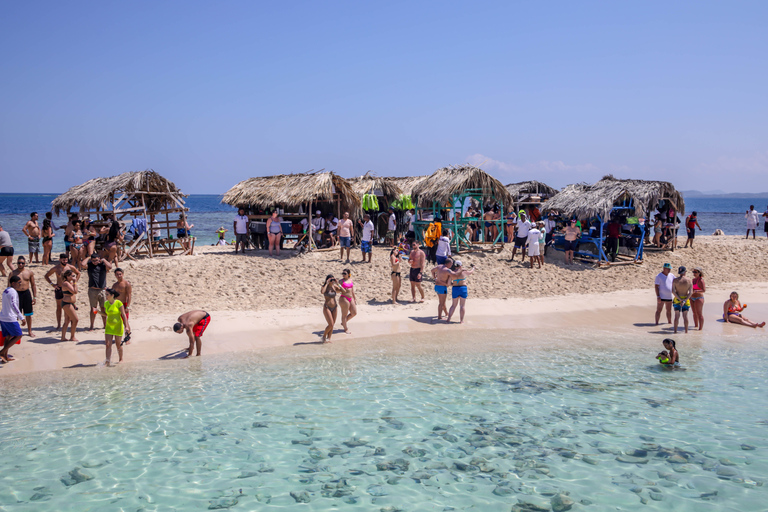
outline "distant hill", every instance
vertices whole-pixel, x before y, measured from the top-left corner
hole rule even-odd
[[[720,190],[712,191],[702,191],[690,190],[681,192],[685,198],[763,198],[768,197],[768,192],[756,193],[726,193]]]

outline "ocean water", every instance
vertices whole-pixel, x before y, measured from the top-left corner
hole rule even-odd
[[[764,393],[768,371],[768,353],[759,335],[746,330],[743,338],[680,344],[684,370],[665,370],[652,359],[659,347],[625,334],[578,330],[526,343],[504,331],[464,332],[440,340],[422,336],[417,352],[407,340],[388,337],[327,346],[303,346],[265,352],[124,365],[118,368],[82,369],[4,379],[4,404],[0,412],[3,448],[0,452],[0,511],[56,511],[288,510],[347,511],[554,510],[573,502],[573,510],[764,511],[768,500],[768,396]],[[601,339],[600,346],[588,348],[572,341]]]

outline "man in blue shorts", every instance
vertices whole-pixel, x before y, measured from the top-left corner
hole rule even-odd
[[[366,254],[368,255],[367,262],[371,264],[372,252],[372,239],[374,228],[373,222],[370,219],[370,215],[366,214],[364,216],[364,221],[362,231],[361,247],[362,255],[362,262],[366,262]]]
[[[442,320],[443,311],[447,317],[448,311],[446,306],[447,288],[450,278],[454,273],[451,269],[453,262],[452,258],[448,256],[443,263],[433,268],[431,272],[435,283],[434,289],[438,296],[438,310],[437,321]]]
[[[15,359],[8,354],[10,347],[20,340],[23,334],[19,321],[21,321],[21,325],[25,325],[24,317],[19,308],[19,301],[18,290],[21,286],[21,278],[18,276],[14,276],[9,279],[9,287],[5,289],[2,295],[2,310],[0,310],[0,327],[4,340],[3,346],[0,350],[0,362],[6,363]]]

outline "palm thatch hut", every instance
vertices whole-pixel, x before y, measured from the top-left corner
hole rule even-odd
[[[467,164],[459,166],[450,166],[439,169],[415,185],[412,192],[414,202],[422,213],[430,209],[433,216],[439,215],[448,219],[453,232],[452,244],[458,253],[462,245],[470,249],[473,244],[464,236],[468,224],[479,219],[471,219],[463,216],[466,207],[473,199],[483,206],[494,206],[499,218],[491,221],[491,229],[483,230],[483,243],[490,243],[492,248],[503,247],[504,239],[503,221],[504,217],[504,208],[509,208],[514,202],[513,198],[501,182],[479,168]],[[413,227],[418,228],[417,234],[431,223],[423,220],[415,222]]]
[[[52,201],[53,210],[57,215],[62,211],[70,214],[76,207],[81,215],[96,218],[112,213],[115,219],[124,225],[129,223],[135,228],[135,236],[128,246],[121,244],[120,259],[133,258],[138,255],[145,254],[151,257],[156,253],[167,253],[171,255],[176,253],[189,254],[194,251],[194,238],[189,239],[191,243],[178,244],[171,234],[178,221],[169,219],[170,214],[180,214],[182,221],[186,222],[187,208],[184,201],[186,195],[172,182],[151,169],[142,171],[128,172],[110,177],[94,178],[80,185],[72,187]],[[165,238],[161,235],[159,243],[147,232],[152,229],[166,232]],[[165,220],[157,219],[152,223],[152,217],[165,215]]]
[[[372,195],[380,199],[379,204],[379,210],[386,210],[403,192],[399,185],[393,179],[380,177],[376,176],[370,170],[364,175],[352,178],[347,180],[358,195],[362,201],[363,195]]]
[[[583,184],[574,184],[566,187],[544,204],[543,211],[558,214],[562,217],[579,219],[587,221],[594,220],[595,228],[592,238],[597,248],[595,256],[601,263],[608,258],[603,250],[605,225],[613,218],[630,219],[632,224],[638,225],[635,231],[643,233],[637,242],[637,253],[633,260],[641,262],[644,245],[645,226],[651,224],[640,224],[638,219],[647,217],[653,210],[658,210],[667,221],[670,236],[672,240],[670,247],[674,251],[676,233],[679,222],[678,215],[684,215],[685,205],[682,194],[669,182],[659,181],[620,179],[607,175],[593,185]],[[627,238],[622,234],[622,241]]]
[[[418,185],[428,178],[430,176],[417,176],[413,177],[410,176],[406,177],[391,177],[386,179],[394,182],[401,189],[402,193],[409,196],[413,196],[413,189]]]
[[[541,182],[532,180],[506,185],[506,189],[514,199],[514,211],[518,211],[521,209],[527,209],[531,210],[539,208],[541,204],[557,194],[558,190]]]
[[[321,211],[321,215],[335,214],[340,219],[343,212],[349,212],[353,218],[360,212],[361,200],[349,181],[332,172],[321,170],[302,173],[257,177],[249,178],[235,185],[223,196],[222,203],[245,209],[253,222],[251,228],[252,234],[265,232],[266,226],[267,210],[282,209],[281,215],[286,225],[289,221],[293,226],[289,232],[287,226],[283,225],[284,238],[297,238],[302,231],[296,223],[306,218],[310,226],[316,211]]]

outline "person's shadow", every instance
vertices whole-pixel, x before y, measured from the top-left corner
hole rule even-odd
[[[62,367],[65,369],[83,368],[87,368],[99,366],[96,363],[92,364],[86,364],[78,363],[80,364],[70,365],[72,366]]]
[[[181,350],[167,354],[158,358],[160,360],[168,360],[181,359],[185,358],[189,350],[185,349],[181,349]]]
[[[443,319],[438,322],[436,317],[430,316],[422,317],[418,317],[412,316],[408,318],[419,323],[428,324],[430,324],[445,323]]]

